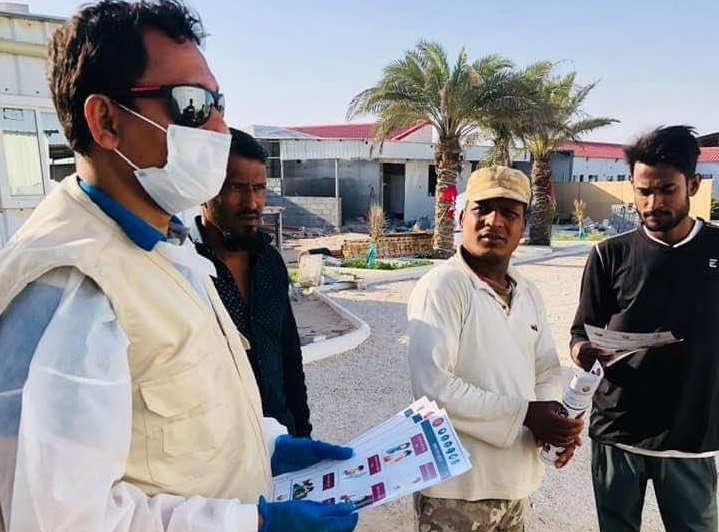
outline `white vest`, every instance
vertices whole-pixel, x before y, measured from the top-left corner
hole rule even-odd
[[[195,495],[217,498],[237,498],[251,504],[271,491],[271,472],[262,425],[263,415],[258,389],[238,332],[222,303],[209,276],[203,282],[214,309],[209,308],[189,283],[170,262],[155,251],[146,252],[134,244],[114,221],[92,202],[79,186],[75,176],[70,176],[43,201],[0,253],[0,314],[28,284],[54,268],[71,265],[94,280],[108,298],[120,324],[130,342],[128,353],[132,382],[133,419],[131,445],[124,480],[140,488],[148,494],[169,493],[187,497]]]

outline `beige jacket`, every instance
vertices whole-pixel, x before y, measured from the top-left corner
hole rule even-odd
[[[258,390],[238,333],[222,304],[208,276],[203,281],[212,309],[167,259],[155,251],[146,252],[134,245],[116,224],[91,201],[71,176],[42,203],[0,254],[0,314],[29,283],[56,267],[71,266],[93,279],[106,295],[129,342],[128,353],[132,387],[132,438],[123,479],[151,496],[158,493],[232,499],[255,503],[260,494],[268,495],[271,487],[271,475]]]

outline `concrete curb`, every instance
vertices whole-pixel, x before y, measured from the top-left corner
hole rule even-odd
[[[587,244],[579,244],[574,246],[569,246],[564,249],[556,251],[550,251],[534,256],[515,259],[511,261],[511,265],[517,265],[540,262],[562,257],[588,253],[592,246]],[[367,286],[393,282],[418,279],[437,265],[437,263],[430,266],[401,270],[397,270],[381,277],[373,279],[365,278],[364,281]]]
[[[362,277],[363,274],[367,275],[368,270],[354,269],[347,269],[349,273],[353,274],[361,278],[367,286],[375,284],[407,280],[419,278],[436,266],[440,261],[431,265],[409,268],[404,268],[396,270],[387,270],[371,277]],[[378,272],[377,270],[369,270],[373,273]]]
[[[354,349],[366,340],[371,332],[370,326],[363,320],[352,313],[327,295],[327,292],[350,288],[354,281],[347,281],[313,288],[312,293],[329,306],[355,327],[353,331],[340,336],[302,346],[302,352],[303,364],[308,364]],[[366,286],[401,281],[418,279],[438,264],[436,263],[429,266],[389,271],[380,278],[372,279],[363,279]],[[541,262],[561,257],[583,254],[589,251],[592,246],[585,244],[579,244],[554,252],[550,251],[533,257],[520,258],[512,261],[513,265]]]
[[[521,258],[511,261],[511,265],[518,265],[530,263],[546,261],[551,259],[569,256],[578,255],[589,252],[593,246],[593,244],[578,244],[556,251],[554,251],[532,257]]]
[[[312,292],[321,300],[328,305],[350,323],[355,326],[354,330],[346,334],[318,342],[314,342],[301,347],[302,352],[303,364],[307,364],[313,362],[336,355],[355,348],[365,341],[369,336],[371,331],[370,326],[360,318],[353,314],[324,293],[330,290],[319,290],[313,289]]]

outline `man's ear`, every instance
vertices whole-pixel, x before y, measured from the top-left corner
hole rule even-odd
[[[688,193],[690,197],[695,196],[698,191],[701,184],[702,179],[700,174],[695,174],[692,178],[687,179],[687,183]]]
[[[102,148],[106,150],[114,150],[118,145],[118,136],[119,108],[109,97],[99,94],[91,94],[86,99],[84,105],[84,116],[90,132],[95,143]]]
[[[464,216],[465,218],[465,213],[466,211],[464,209],[460,211],[459,218],[459,225],[461,229],[463,225]]]

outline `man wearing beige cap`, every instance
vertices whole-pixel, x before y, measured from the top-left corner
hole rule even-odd
[[[558,396],[559,363],[542,299],[534,285],[508,265],[526,226],[526,216],[531,194],[529,179],[520,171],[500,166],[476,170],[468,179],[465,205],[460,217],[462,243],[453,257],[424,276],[414,289],[408,304],[409,363],[414,396],[426,395],[447,410],[464,446],[470,452],[473,469],[461,476],[416,495],[415,504],[420,532],[475,531],[479,532],[522,531],[524,499],[539,486],[544,471],[538,453],[542,441],[568,449],[555,464],[562,468],[571,457],[583,425],[583,421],[567,419],[560,414],[561,405],[555,400]]]

